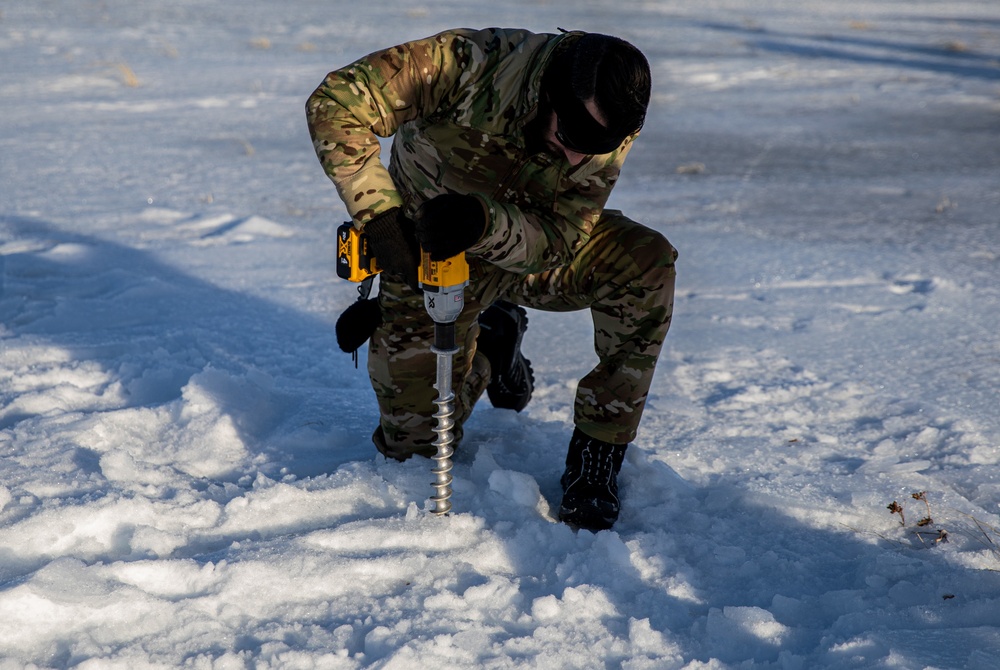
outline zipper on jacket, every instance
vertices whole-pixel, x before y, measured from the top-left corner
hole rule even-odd
[[[515,179],[521,172],[531,159],[522,153],[520,157],[515,161],[511,165],[499,181],[497,186],[492,195],[492,199],[503,201],[507,200],[503,196]]]

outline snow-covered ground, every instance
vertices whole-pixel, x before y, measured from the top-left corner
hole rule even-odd
[[[0,655],[0,667],[387,668],[998,668],[1000,657],[1000,5],[993,0],[565,1],[319,2],[17,0],[0,3]],[[681,251],[675,319],[642,428],[623,470],[624,514],[613,532],[575,532],[553,520],[576,380],[593,364],[589,315],[532,313],[525,348],[539,380],[534,400],[520,416],[480,405],[456,457],[455,514],[441,519],[428,514],[429,461],[385,462],[369,443],[376,410],[366,373],[336,348],[332,324],[356,291],[335,277],[333,229],[346,215],[308,143],[302,104],[326,72],[374,49],[452,26],[592,29],[622,35],[648,52],[656,89],[649,120],[611,203],[664,232]]]

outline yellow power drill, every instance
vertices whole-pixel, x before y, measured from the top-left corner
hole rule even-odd
[[[464,290],[469,282],[469,269],[464,252],[442,261],[432,261],[428,252],[421,250],[418,280],[424,296],[425,309],[434,323],[434,341],[431,349],[437,356],[437,363],[435,388],[438,392],[435,429],[437,454],[432,458],[437,462],[433,470],[435,495],[431,497],[433,514],[444,515],[451,511],[452,477],[453,434],[454,394],[452,388],[453,356],[458,352],[455,323],[464,309]],[[337,264],[338,276],[360,284],[361,300],[368,297],[375,276],[380,270],[368,243],[367,236],[347,221],[338,228],[338,245]]]

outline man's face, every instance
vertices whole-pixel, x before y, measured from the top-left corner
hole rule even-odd
[[[559,120],[555,111],[550,111],[548,123],[543,132],[543,140],[547,148],[554,154],[565,158],[571,166],[576,166],[593,154],[581,153],[566,146],[559,138]],[[588,99],[583,103],[591,117],[603,127],[607,127],[607,120],[599,110],[594,99]]]

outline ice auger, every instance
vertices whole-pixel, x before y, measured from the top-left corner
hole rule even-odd
[[[436,453],[433,457],[435,479],[431,484],[435,492],[430,499],[434,504],[432,512],[439,516],[447,514],[452,508],[451,495],[454,415],[454,393],[452,389],[453,357],[458,352],[455,324],[464,308],[464,290],[469,282],[469,268],[463,253],[441,261],[433,261],[427,252],[421,251],[418,280],[424,296],[425,309],[434,323],[434,339],[431,350],[437,357],[435,390],[439,393],[435,403],[437,410],[433,416],[436,421],[434,429]],[[368,297],[374,277],[380,270],[363,233],[348,222],[338,227],[338,276],[361,284],[359,290],[363,299]]]

